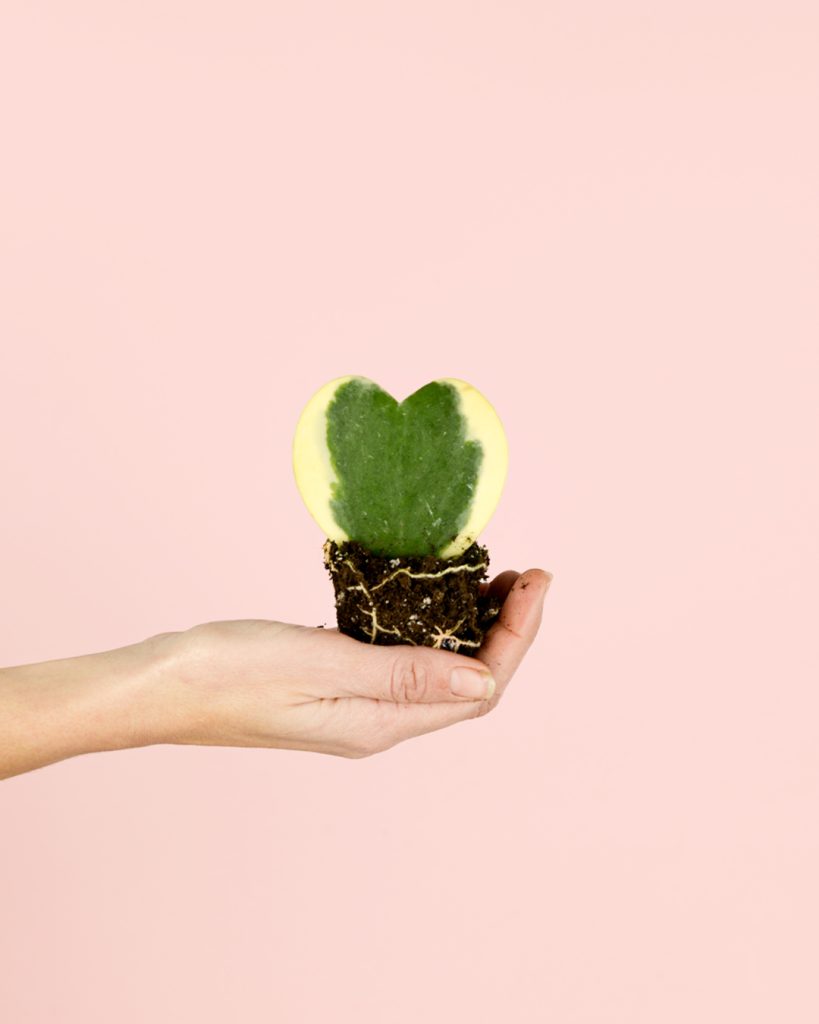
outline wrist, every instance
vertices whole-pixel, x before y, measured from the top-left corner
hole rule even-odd
[[[139,728],[141,743],[125,745],[176,744],[207,742],[211,724],[203,706],[199,689],[189,671],[191,659],[189,636],[192,630],[154,635],[134,646],[136,659],[134,679],[129,690],[132,710]]]
[[[198,715],[194,691],[179,685],[184,673],[185,649],[185,632],[172,632],[154,635],[134,644],[89,657],[100,659],[99,664],[91,667],[91,674],[97,681],[95,696],[99,729],[96,734],[97,750],[122,749],[166,743],[184,742]]]

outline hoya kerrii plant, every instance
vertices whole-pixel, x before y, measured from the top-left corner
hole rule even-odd
[[[293,444],[293,463],[296,482],[304,502],[325,535],[324,562],[334,584],[338,629],[365,642],[380,644],[420,644],[474,654],[499,609],[481,594],[480,582],[488,576],[489,552],[476,541],[498,504],[507,474],[508,448],[504,428],[494,408],[478,390],[463,380],[447,377],[429,383],[399,402],[368,377],[346,376],[329,381],[314,394],[299,417]]]

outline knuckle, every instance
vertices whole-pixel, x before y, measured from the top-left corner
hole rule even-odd
[[[426,664],[420,659],[416,657],[411,658],[399,657],[394,660],[391,667],[389,684],[390,696],[393,701],[400,703],[415,703],[423,701],[427,696],[430,685],[430,675]]]

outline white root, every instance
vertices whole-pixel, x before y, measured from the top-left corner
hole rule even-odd
[[[405,574],[414,579],[431,579],[440,578],[450,573],[465,572],[474,572],[487,567],[487,563],[483,562],[473,565],[450,566],[436,573],[414,573],[410,570],[406,568],[400,568],[387,577],[372,588],[373,592],[401,574]]]
[[[452,641],[455,645],[454,650],[457,651],[460,646],[465,646],[479,648],[481,643],[473,641],[462,640],[455,635],[456,631],[460,628],[464,621],[463,617],[449,632],[444,632],[436,625],[436,633],[433,637],[434,642],[431,646],[435,648],[441,648],[446,640]]]

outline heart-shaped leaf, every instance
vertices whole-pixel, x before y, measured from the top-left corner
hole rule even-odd
[[[335,379],[320,389],[305,407],[296,429],[293,451],[295,477],[306,506],[329,538],[337,541],[354,540],[375,554],[397,556],[433,554],[452,559],[467,549],[492,515],[501,494],[506,474],[508,455],[504,429],[493,407],[475,388],[461,380],[446,378],[427,384],[400,403],[367,377],[351,376]]]

